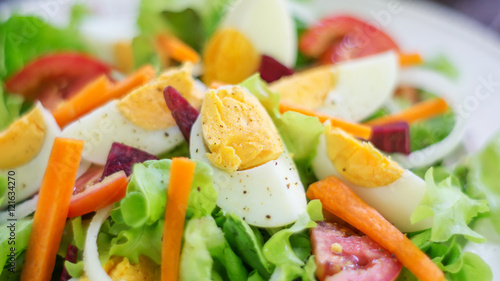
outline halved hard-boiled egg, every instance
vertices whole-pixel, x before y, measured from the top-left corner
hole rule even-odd
[[[274,124],[264,108],[255,97],[239,86],[225,86],[208,92],[204,100],[200,115],[192,128],[190,142],[191,158],[203,161],[211,165],[214,171],[213,181],[218,193],[217,205],[226,211],[234,213],[250,224],[261,227],[277,227],[286,225],[295,221],[306,208],[306,201],[304,189],[293,161],[287,152]]]
[[[320,179],[333,175],[337,177],[345,183],[363,200],[378,211],[390,222],[403,232],[410,232],[426,229],[432,227],[432,218],[427,219],[414,224],[410,223],[410,216],[423,198],[426,191],[426,182],[408,170],[402,168],[395,162],[381,153],[370,142],[363,142],[340,129],[326,125],[325,134],[320,137],[320,141],[318,145],[317,154],[312,163],[315,175]]]
[[[371,114],[390,98],[397,84],[399,64],[397,54],[392,51],[344,62],[329,66],[320,66],[303,71],[290,76],[286,76],[270,84],[270,89],[280,93],[282,101],[351,121],[357,122],[362,120]]]
[[[295,67],[297,48],[297,40],[295,24],[286,6],[285,0],[238,0],[227,13],[222,21],[221,29],[232,28],[242,33],[252,44],[260,54],[271,56],[288,67]]]
[[[170,70],[161,75],[157,80],[136,89],[120,100],[114,100],[88,114],[80,119],[69,125],[63,130],[62,136],[85,140],[83,158],[94,163],[104,165],[109,151],[113,142],[118,142],[141,149],[155,155],[167,152],[182,142],[183,137],[164,100],[163,91],[167,86],[173,86],[195,107],[199,108],[203,95],[203,90],[201,84],[191,77],[192,65],[184,65],[183,67]]]
[[[0,166],[0,175],[11,178],[10,182],[15,186],[17,203],[35,194],[38,190],[42,180],[48,161],[51,151],[54,139],[60,134],[60,130],[56,122],[49,111],[48,111],[38,102],[29,112],[11,124],[7,129],[0,133]],[[3,205],[4,207],[8,200],[4,200]]]

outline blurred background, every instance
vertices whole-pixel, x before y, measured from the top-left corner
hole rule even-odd
[[[432,2],[436,2],[452,8],[461,12],[466,15],[475,19],[485,25],[492,28],[500,35],[500,0],[435,0]]]

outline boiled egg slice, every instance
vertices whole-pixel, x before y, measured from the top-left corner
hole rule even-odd
[[[318,179],[322,179],[332,174],[345,183],[362,199],[403,232],[410,232],[422,230],[432,227],[432,217],[414,224],[410,223],[410,216],[423,198],[426,191],[426,182],[408,170],[402,168],[396,163],[381,153],[369,143],[360,141],[340,129],[327,125],[325,132],[320,138],[316,156],[312,162],[313,170]]]
[[[227,212],[231,212],[239,216],[248,223],[260,227],[277,227],[286,225],[295,221],[306,208],[306,199],[304,189],[293,161],[287,152],[272,120],[257,99],[243,88],[238,86],[225,86],[208,92],[203,103],[200,115],[192,127],[190,142],[191,159],[202,160],[212,166],[214,172],[213,181],[218,193],[217,205]]]
[[[286,66],[291,68],[295,66],[297,50],[297,40],[295,24],[286,6],[285,0],[239,0],[232,6],[223,19],[220,28],[234,28],[243,34],[261,54],[265,54],[274,58]]]
[[[4,131],[0,133],[0,166],[0,175],[11,178],[10,182],[14,182],[16,197],[16,202],[20,202],[35,194],[38,190],[45,172],[54,140],[60,133],[60,129],[49,111],[48,111],[38,102],[32,110],[13,123]],[[4,200],[2,207],[6,205],[8,200]]]
[[[117,142],[141,149],[152,154],[159,155],[172,149],[183,141],[183,137],[164,100],[163,91],[167,86],[173,86],[194,106],[199,108],[203,95],[203,88],[191,77],[192,65],[184,65],[183,67],[170,70],[161,75],[157,80],[136,89],[120,100],[114,100],[86,115],[63,129],[62,136],[85,140],[83,155],[84,159],[103,166],[106,162],[108,153],[113,142]]]
[[[280,93],[282,101],[355,122],[359,122],[373,113],[389,99],[397,85],[399,65],[397,53],[390,51],[384,53],[344,62],[329,66],[323,66],[315,67],[293,75],[284,77],[270,84],[270,89]]]

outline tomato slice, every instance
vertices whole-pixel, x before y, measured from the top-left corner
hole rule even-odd
[[[316,227],[312,229],[311,234],[312,251],[315,256],[316,265],[317,265],[316,275],[320,281],[326,280],[330,281],[339,280],[364,281],[391,281],[396,279],[402,268],[401,263],[387,251],[366,235],[359,234],[345,226],[336,223],[326,222],[319,222]]]
[[[299,43],[299,50],[306,55],[312,57],[319,58],[319,62],[323,64],[329,64],[371,55],[391,50],[399,50],[399,48],[390,36],[366,22],[350,16],[343,15],[339,16],[331,16],[324,19],[307,30],[301,37]]]
[[[50,110],[54,109],[61,100],[69,98],[75,94],[89,82],[103,74],[109,75],[111,68],[107,65],[89,56],[77,53],[58,53],[40,57],[27,65],[16,74],[9,78],[5,84],[6,89],[10,92],[22,95],[29,100],[33,100],[37,99],[41,101],[42,105]]]
[[[73,196],[84,191],[89,187],[101,181],[103,175],[104,167],[99,165],[92,164],[80,177],[76,180],[73,192]]]
[[[126,189],[128,184],[128,180],[125,172],[119,171],[105,178],[101,181],[89,187],[82,192],[72,196],[69,207],[68,213],[68,217],[77,217],[100,209],[122,199],[126,194]]]

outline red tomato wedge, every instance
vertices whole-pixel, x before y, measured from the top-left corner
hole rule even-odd
[[[107,65],[87,55],[76,53],[60,53],[43,56],[31,62],[16,74],[9,78],[5,84],[6,89],[10,92],[19,94],[30,100],[39,99],[43,106],[50,110],[54,109],[60,101],[69,98],[75,94],[88,83],[98,77],[104,74],[109,75],[111,68]]]
[[[325,280],[329,281],[340,280],[365,281],[391,281],[396,279],[402,268],[401,263],[386,250],[366,235],[358,234],[346,226],[342,226],[336,223],[326,222],[319,222],[316,227],[311,230],[311,237],[312,249],[315,259],[317,267],[316,274],[319,280]]]
[[[126,194],[126,189],[128,184],[128,180],[124,171],[120,171],[105,178],[100,182],[89,187],[82,192],[72,196],[69,207],[68,217],[77,217],[100,209],[122,199]]]
[[[301,52],[308,56],[319,58],[319,62],[323,64],[329,64],[344,61],[375,54],[390,50],[394,50],[399,51],[399,48],[390,36],[368,23],[350,16],[340,15],[342,16],[331,16],[324,19],[311,27],[302,34],[299,41],[299,48]]]

